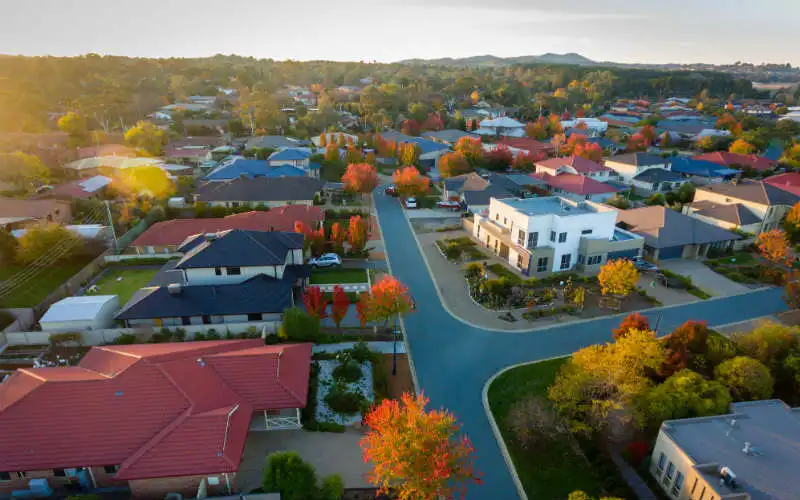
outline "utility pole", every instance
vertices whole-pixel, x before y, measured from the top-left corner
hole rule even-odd
[[[109,227],[111,228],[112,234],[114,240],[114,244],[115,254],[119,254],[118,240],[117,239],[113,219],[110,208],[110,202],[107,200],[105,200],[104,203],[108,220]]]

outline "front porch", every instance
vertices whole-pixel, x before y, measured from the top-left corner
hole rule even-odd
[[[302,429],[300,408],[288,408],[290,409],[268,410],[258,410],[253,413],[249,427],[251,431],[293,430]]]

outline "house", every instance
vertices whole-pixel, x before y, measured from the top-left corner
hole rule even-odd
[[[194,201],[206,203],[211,206],[224,206],[229,207],[265,205],[269,207],[276,207],[292,204],[312,205],[323,189],[323,182],[317,179],[306,177],[290,177],[263,177],[247,178],[239,177],[218,182],[207,182],[198,187],[194,194]]]
[[[525,124],[506,116],[500,117],[481,121],[479,125],[479,129],[473,132],[479,135],[498,137],[504,136],[513,137],[525,137]]]
[[[457,129],[445,129],[438,131],[426,131],[421,133],[421,137],[430,140],[452,147],[462,138],[465,137],[475,138],[479,135]]]
[[[605,162],[605,166],[614,171],[621,182],[627,185],[631,184],[633,178],[639,174],[649,169],[656,168],[670,170],[670,160],[663,157],[644,153],[629,153],[619,155],[609,158]]]
[[[553,145],[549,142],[539,141],[535,139],[524,137],[502,137],[500,141],[496,144],[502,144],[512,149],[522,150],[534,155],[543,154],[548,157],[553,155],[554,149]]]
[[[800,408],[791,408],[780,400],[762,400],[730,404],[730,414],[705,417],[663,421],[656,439],[650,461],[650,472],[665,493],[678,500],[702,499],[761,500],[796,498],[800,487],[800,477],[796,472],[800,466]]]
[[[670,167],[671,171],[682,175],[694,184],[699,185],[715,184],[730,180],[741,174],[739,170],[730,169],[708,161],[674,156],[670,158]]]
[[[36,198],[53,198],[69,200],[76,199],[87,199],[102,196],[108,186],[112,184],[112,179],[105,176],[98,175],[89,178],[76,180],[51,187],[49,186],[45,189],[40,188],[39,193]]]
[[[590,137],[597,137],[603,135],[607,130],[609,125],[608,122],[597,118],[586,118],[580,117],[573,120],[562,120],[561,125],[564,130],[573,129],[573,128],[586,130],[586,135]]]
[[[240,156],[236,156],[222,162],[204,177],[206,181],[219,181],[228,180],[241,177],[253,178],[260,177],[266,177],[270,170],[270,166],[268,162],[264,160],[247,159]]]
[[[664,169],[658,168],[650,168],[638,174],[630,180],[636,194],[640,196],[649,196],[658,193],[666,193],[674,190],[678,188],[689,181],[679,173]]]
[[[270,176],[280,176],[273,170],[282,167],[288,167],[311,177],[319,178],[321,165],[315,162],[310,162],[311,152],[310,148],[292,148],[274,152],[267,160],[269,164],[273,169]]]
[[[182,275],[182,282],[163,286],[147,287],[139,290],[116,316],[130,327],[143,326],[171,326],[255,322],[278,322],[284,310],[293,306],[295,289],[304,285],[310,273],[308,266],[303,264],[303,235],[298,233],[229,230],[216,233],[208,233],[191,236],[177,249],[184,255],[173,268]]]
[[[567,157],[561,157],[544,160],[535,163],[536,174],[547,174],[552,176],[556,176],[562,173],[567,173],[581,175],[595,179],[599,181],[605,181],[609,180],[611,174],[616,173],[612,169],[591,160],[575,155]]]
[[[45,225],[52,222],[60,224],[68,224],[72,217],[72,206],[69,201],[54,199],[16,199],[0,197],[0,228],[9,230],[39,225]]]
[[[341,133],[346,142],[347,141],[355,143],[358,143],[359,139],[357,135],[341,132],[325,132],[326,140],[326,144],[338,143],[338,138]],[[311,138],[312,144],[316,147],[320,147],[320,136],[316,136]]]
[[[585,141],[589,144],[595,144],[601,147],[604,152],[612,156],[617,154],[625,149],[625,146],[617,143],[609,139],[601,137],[590,137]]]
[[[42,331],[75,331],[112,328],[115,322],[114,316],[120,308],[118,296],[114,295],[83,295],[85,296],[67,297],[51,305],[39,321]]]
[[[121,144],[104,144],[95,146],[81,147],[77,148],[77,154],[79,159],[83,159],[95,157],[111,156],[132,157],[137,156],[135,149]]]
[[[0,495],[11,497],[12,492],[25,493],[34,481],[43,482],[60,497],[82,490],[89,493],[114,488],[128,488],[132,498],[164,498],[170,494],[194,499],[201,492],[213,497],[235,492],[236,477],[251,424],[264,430],[301,428],[299,411],[306,406],[310,368],[311,344],[265,345],[262,339],[94,346],[76,366],[16,370],[0,387],[0,471],[0,484]]]
[[[695,159],[709,161],[716,164],[730,168],[750,168],[757,171],[762,172],[770,170],[776,166],[778,162],[752,154],[748,155],[731,153],[722,151],[717,151],[700,155],[693,157]]]
[[[715,205],[741,205],[751,212],[759,219],[760,223],[751,222],[749,226],[755,231],[748,231],[756,234],[778,228],[785,215],[794,205],[800,201],[800,196],[763,181],[744,180],[740,182],[699,186],[696,190],[693,205],[698,202],[707,201]],[[727,221],[721,221],[718,225],[725,227]]]
[[[492,199],[486,215],[476,215],[472,235],[498,256],[527,275],[540,277],[551,273],[571,270],[577,268],[584,270],[596,270],[609,259],[622,258],[638,258],[645,241],[640,237],[615,227],[617,210],[609,206],[587,201],[575,201],[557,196],[531,198]]]
[[[731,247],[734,242],[742,237],[724,229],[680,213],[663,206],[649,206],[640,208],[618,211],[617,220],[618,226],[645,238],[645,256],[654,260],[679,259],[692,259],[706,256],[710,248],[725,250]]]
[[[211,152],[216,148],[224,145],[226,141],[221,137],[201,136],[199,137],[186,137],[170,142],[164,147],[163,157],[169,162],[194,165],[200,165],[205,161],[211,159]]]
[[[400,132],[390,130],[380,134],[381,138],[390,141],[396,142],[398,146],[401,144],[416,144],[420,149],[419,164],[421,167],[429,169],[434,168],[438,165],[439,158],[444,154],[450,151],[449,145],[424,138],[409,136]]]
[[[691,216],[725,229],[742,231],[748,233],[754,234],[759,232],[762,222],[760,218],[748,208],[741,203],[727,204],[722,204],[707,200],[693,202],[683,206],[682,213]]]
[[[324,219],[324,212],[319,206],[299,205],[286,205],[265,211],[254,211],[230,215],[220,218],[175,219],[156,222],[141,234],[131,243],[131,247],[139,254],[174,253],[185,240],[193,235],[213,233],[234,229],[254,231],[278,231],[289,232],[294,231],[295,222],[301,222],[305,228],[318,228]]]
[[[302,140],[284,136],[260,136],[254,137],[246,141],[245,145],[245,149],[263,148],[267,148],[275,150],[289,148],[303,147],[309,145],[309,141]]]
[[[489,174],[488,180],[490,184],[500,186],[512,194],[516,197],[524,198],[530,196],[535,192],[542,193],[547,190],[547,186],[545,182],[537,178],[521,173],[511,173],[503,174],[494,172]]]
[[[545,173],[537,173],[530,175],[543,181],[551,192],[576,201],[588,200],[600,202],[606,201],[620,191],[620,188],[582,175],[569,173],[561,173],[557,175],[552,175]]]
[[[766,183],[793,194],[800,196],[800,173],[790,172],[767,177],[764,181]]]
[[[489,185],[489,181],[483,178],[478,174],[474,172],[455,176],[444,180],[444,195],[445,199],[449,199],[460,198],[464,191],[477,191],[486,189]]]
[[[119,156],[106,156],[102,157],[95,157],[78,160],[68,163],[63,168],[73,170],[82,177],[102,175],[109,171],[116,171],[142,167],[153,167],[164,168],[165,161],[158,159],[142,157],[131,158]]]
[[[490,184],[482,190],[466,190],[462,192],[460,200],[462,204],[468,212],[475,214],[481,214],[486,213],[492,199],[501,199],[510,198],[514,196],[505,186],[496,184]]]

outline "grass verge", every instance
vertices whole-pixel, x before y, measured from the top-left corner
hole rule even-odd
[[[367,283],[367,277],[366,270],[360,269],[332,268],[334,269],[316,269],[311,271],[310,284],[334,284],[357,283]]]

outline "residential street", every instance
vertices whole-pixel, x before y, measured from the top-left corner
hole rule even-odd
[[[483,484],[469,489],[467,498],[507,500],[520,498],[494,435],[482,403],[482,393],[485,383],[496,373],[509,365],[569,354],[584,346],[609,340],[612,328],[619,323],[620,317],[612,316],[588,321],[546,327],[531,331],[504,332],[476,327],[455,318],[443,306],[410,226],[397,199],[386,197],[380,188],[376,192],[375,200],[391,272],[408,286],[417,303],[417,311],[405,319],[408,343],[421,390],[431,399],[431,407],[446,407],[457,416],[476,448],[477,468],[483,475]],[[749,293],[650,310],[646,314],[653,325],[659,320],[660,333],[667,332],[689,319],[707,320],[710,326],[726,324],[772,314],[785,310],[781,289],[767,289]]]

